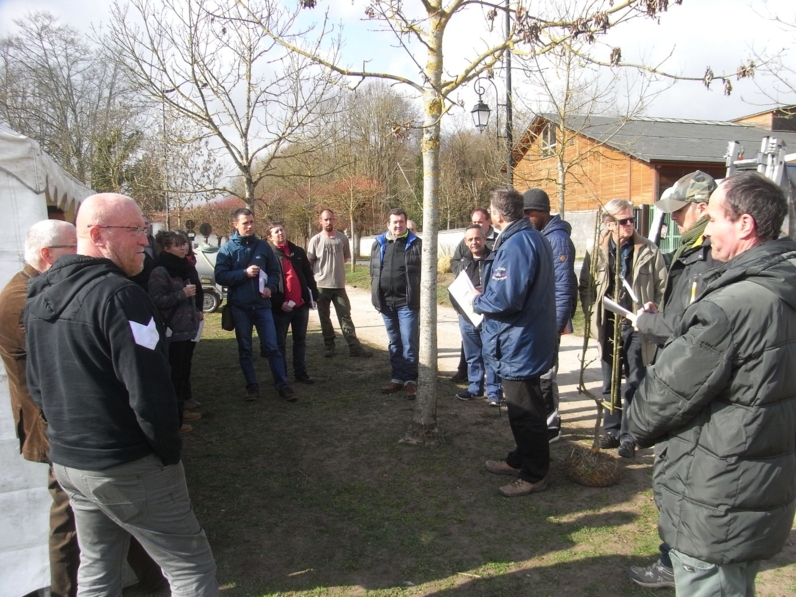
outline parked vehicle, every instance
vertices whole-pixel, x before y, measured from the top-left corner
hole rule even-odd
[[[227,295],[227,288],[216,284],[214,272],[218,247],[203,244],[195,250],[197,261],[196,268],[201,282],[204,293],[203,312],[208,313],[216,311],[220,308],[222,301],[226,299]]]

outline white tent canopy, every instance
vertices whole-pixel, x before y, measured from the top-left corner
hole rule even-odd
[[[6,373],[0,360],[0,472],[0,566],[0,597],[18,597],[50,585],[48,542],[50,497],[47,488],[47,465],[25,461],[20,454],[10,403]],[[57,206],[65,211],[67,220],[73,222],[78,204],[93,192],[61,169],[34,141],[17,133],[0,121],[0,288],[4,287],[13,275],[23,268],[25,234],[31,225],[48,217],[47,205]]]

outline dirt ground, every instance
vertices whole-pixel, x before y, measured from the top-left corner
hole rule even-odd
[[[437,419],[445,441],[437,447],[411,447],[397,443],[411,422],[414,404],[400,395],[383,396],[378,389],[390,380],[384,328],[364,292],[351,290],[358,335],[376,352],[369,360],[348,357],[339,338],[337,356],[324,360],[316,315],[312,314],[308,351],[309,370],[316,384],[293,386],[300,398],[296,403],[282,402],[271,388],[266,359],[257,360],[262,391],[259,402],[246,403],[233,335],[219,330],[217,314],[209,317],[207,333],[196,352],[193,381],[203,416],[186,439],[184,459],[193,505],[214,549],[223,596],[284,595],[416,595],[507,596],[578,595],[597,596],[674,594],[673,590],[653,591],[634,586],[625,576],[627,566],[651,563],[657,554],[656,512],[650,491],[652,450],[641,450],[634,460],[619,459],[622,473],[620,483],[604,490],[576,485],[564,475],[560,465],[575,443],[590,443],[595,407],[576,392],[581,338],[565,338],[561,353],[563,439],[551,446],[550,490],[523,498],[506,499],[496,489],[511,478],[494,476],[484,469],[484,460],[501,458],[514,446],[505,413],[480,401],[461,402],[453,397],[460,388],[447,379],[458,361],[459,338],[453,314],[442,308],[439,314],[440,364]],[[796,534],[794,530],[784,552],[765,564],[757,582],[759,597],[780,597],[796,594]],[[586,376],[591,388],[598,384],[599,371],[592,363]]]

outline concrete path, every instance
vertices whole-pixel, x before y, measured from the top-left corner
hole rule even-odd
[[[560,411],[565,427],[569,424],[580,427],[593,425],[596,414],[596,407],[593,401],[578,392],[577,388],[580,372],[580,360],[582,349],[583,337],[565,334],[562,338],[559,356],[558,380],[560,396]],[[381,317],[371,304],[370,292],[347,286],[347,292],[352,306],[352,318],[356,327],[359,339],[369,344],[386,349],[388,341],[384,325]],[[454,310],[448,307],[438,306],[438,367],[441,375],[450,376],[456,371],[459,360],[461,338],[458,323],[458,318]],[[586,361],[591,363],[587,368],[585,376],[587,389],[598,394],[602,384],[596,341],[592,340]],[[320,328],[317,314],[310,314],[310,327]],[[332,318],[338,332],[336,318],[332,309]]]

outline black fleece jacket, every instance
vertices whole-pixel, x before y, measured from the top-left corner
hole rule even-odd
[[[171,382],[163,325],[157,310],[145,291],[127,278],[122,270],[109,260],[76,255],[62,256],[50,270],[37,277],[29,287],[24,321],[27,333],[27,375],[31,395],[47,419],[51,462],[84,470],[101,470],[138,459],[154,452],[165,465],[179,463],[182,444],[179,431],[177,398]]]

